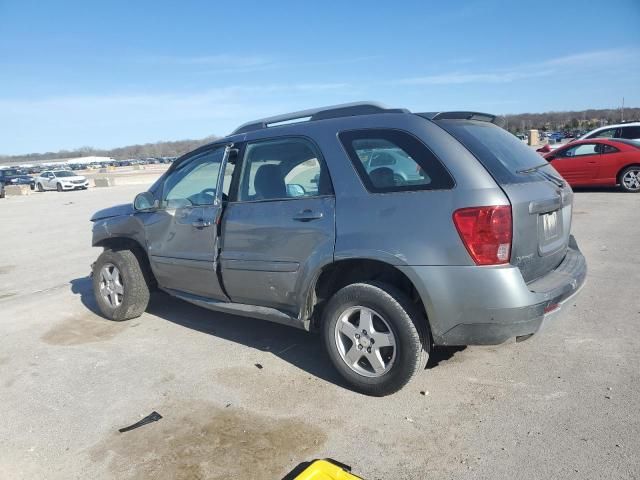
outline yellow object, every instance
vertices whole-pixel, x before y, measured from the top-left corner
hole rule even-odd
[[[295,480],[362,480],[361,478],[351,474],[340,467],[325,460],[319,460],[315,461],[295,478]]]

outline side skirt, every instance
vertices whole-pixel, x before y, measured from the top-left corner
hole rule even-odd
[[[305,323],[297,318],[279,310],[273,308],[215,300],[172,289],[160,288],[165,292],[172,296],[196,305],[210,310],[265,320],[284,325],[306,330]]]

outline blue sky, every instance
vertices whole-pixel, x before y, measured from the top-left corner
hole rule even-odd
[[[353,1],[294,2],[134,1],[58,1],[0,0],[0,155],[50,151],[90,146],[105,148],[140,143],[227,134],[238,124],[254,118],[317,106],[361,100],[374,100],[416,111],[470,109],[502,114],[619,106],[623,95],[627,106],[640,107],[640,0],[507,2],[489,0],[462,2],[398,1],[391,2]]]

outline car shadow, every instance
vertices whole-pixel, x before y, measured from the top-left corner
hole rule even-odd
[[[335,370],[324,351],[319,335],[301,330],[258,319],[211,311],[173,297],[161,291],[155,291],[146,312],[180,326],[236,343],[264,352],[268,352],[306,372],[330,383],[349,389]],[[71,281],[71,291],[80,297],[82,304],[94,314],[102,316],[99,310],[93,294],[91,277],[82,277]],[[430,369],[451,358],[466,347],[438,347],[431,352],[426,369]]]

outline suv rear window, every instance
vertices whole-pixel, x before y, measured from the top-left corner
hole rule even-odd
[[[339,137],[361,179],[368,191],[376,193],[403,191],[443,189],[451,189],[454,185],[454,181],[445,168],[430,150],[416,138],[409,133],[397,130],[385,129],[367,129],[347,131],[340,133]]]
[[[531,176],[515,173],[521,170],[536,167],[545,162],[544,158],[527,146],[515,136],[494,124],[485,121],[463,120],[436,120],[435,123],[444,129],[466,147],[482,164],[497,181],[504,184],[526,182],[531,181]]]

